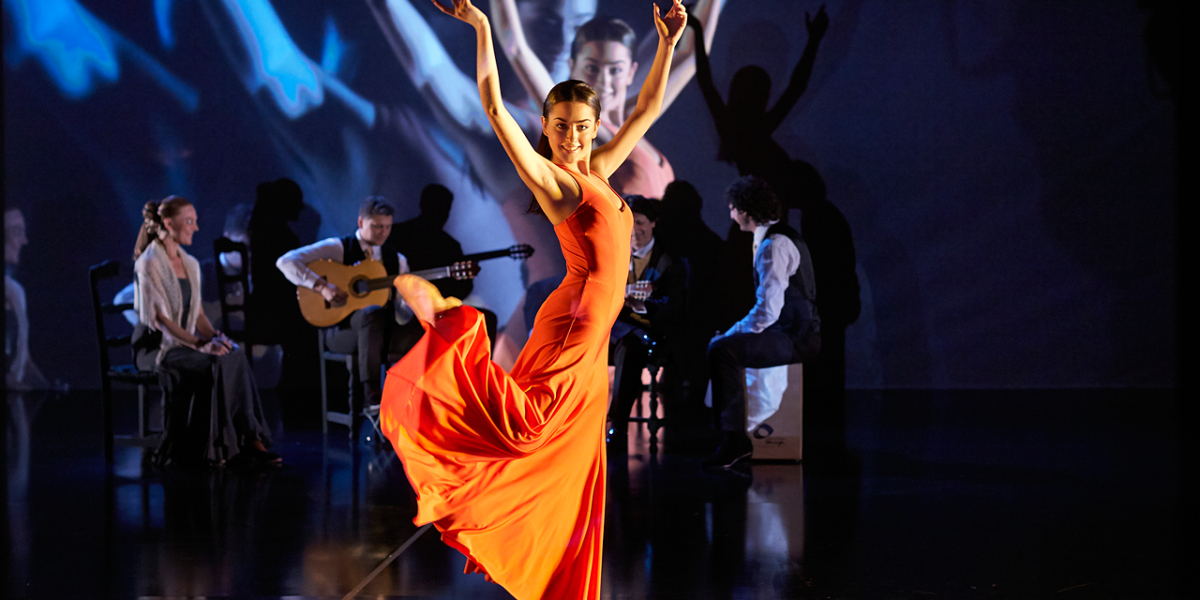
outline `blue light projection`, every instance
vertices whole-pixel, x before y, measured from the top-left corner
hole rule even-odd
[[[324,94],[315,65],[298,49],[269,2],[265,0],[224,0],[225,5],[250,56],[253,72],[248,75],[247,87],[252,91],[265,87],[281,109],[289,118],[295,119],[321,105],[324,100]]]
[[[111,29],[74,0],[5,0],[4,6],[13,18],[16,35],[12,46],[5,50],[9,67],[17,67],[29,56],[38,61],[65,96],[73,100],[80,100],[91,94],[101,82],[114,83],[121,77],[121,70],[118,56],[123,55],[144,70],[188,112],[196,110],[200,98],[196,90],[173,75],[146,53]]]
[[[120,69],[117,59],[115,34],[93,15],[73,0],[5,0],[4,4],[14,19],[15,47],[8,52],[10,66],[16,66],[30,56],[38,61],[66,96],[78,100],[90,94],[99,81],[114,82],[120,77]]]
[[[163,46],[169,50],[174,48],[175,40],[170,20],[174,3],[173,0],[154,0],[154,8],[155,18],[159,32],[160,40]]]
[[[272,6],[267,0],[222,0],[251,64],[251,72],[243,73],[243,80],[250,93],[265,88],[284,115],[294,120],[322,105],[327,91],[346,105],[365,126],[374,125],[376,114],[374,104],[348,88],[333,72],[328,72],[305,55],[290,37]],[[324,61],[336,69],[342,68],[348,45],[341,40],[331,19],[327,24],[327,35]],[[328,32],[333,31],[331,42]]]
[[[325,23],[325,35],[322,56],[321,66],[324,72],[337,76],[347,49],[345,41],[341,39],[337,29],[336,24],[332,16],[327,16]]]

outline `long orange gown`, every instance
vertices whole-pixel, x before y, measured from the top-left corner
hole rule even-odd
[[[572,172],[583,193],[577,210],[554,228],[567,263],[567,276],[539,310],[529,340],[509,374],[492,362],[484,321],[479,312],[466,306],[441,312],[418,344],[388,372],[381,407],[383,432],[396,450],[419,500],[415,524],[434,523],[444,541],[467,556],[467,572],[482,572],[518,599],[599,599],[604,516],[606,466],[604,436],[608,392],[607,361],[609,332],[622,306],[630,256],[631,212],[610,187],[601,189]]]

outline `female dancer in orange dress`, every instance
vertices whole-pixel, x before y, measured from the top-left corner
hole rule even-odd
[[[446,542],[467,556],[467,571],[482,572],[520,599],[598,599],[600,591],[605,482],[604,428],[607,399],[606,357],[609,331],[623,303],[630,254],[631,212],[606,181],[629,154],[660,112],[673,50],[688,17],[678,0],[664,17],[653,7],[660,46],[636,108],[610,142],[592,151],[601,112],[597,94],[583,82],[567,81],[553,88],[543,106],[543,138],[535,151],[502,103],[488,18],[467,0],[454,0],[454,9],[438,8],[475,27],[478,47],[477,78],[483,106],[507,154],[554,228],[568,262],[568,275],[538,312],[531,337],[509,374],[490,361],[489,344],[481,314],[453,298],[442,298],[431,284],[415,276],[401,275],[394,284],[428,331],[416,347],[389,371],[381,407],[383,430],[398,453],[418,497],[417,524],[433,522]]]

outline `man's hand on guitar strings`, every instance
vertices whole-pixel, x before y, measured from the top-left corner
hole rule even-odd
[[[323,279],[317,282],[314,286],[314,290],[321,294],[324,299],[332,305],[339,305],[345,302],[348,296],[346,292],[342,290],[337,286]]]

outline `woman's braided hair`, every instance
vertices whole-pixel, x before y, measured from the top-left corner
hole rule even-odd
[[[186,199],[179,196],[171,195],[159,201],[148,201],[143,208],[143,223],[140,229],[133,255],[135,262],[151,243],[160,239],[167,230],[163,219],[175,217],[184,208],[192,204]]]

